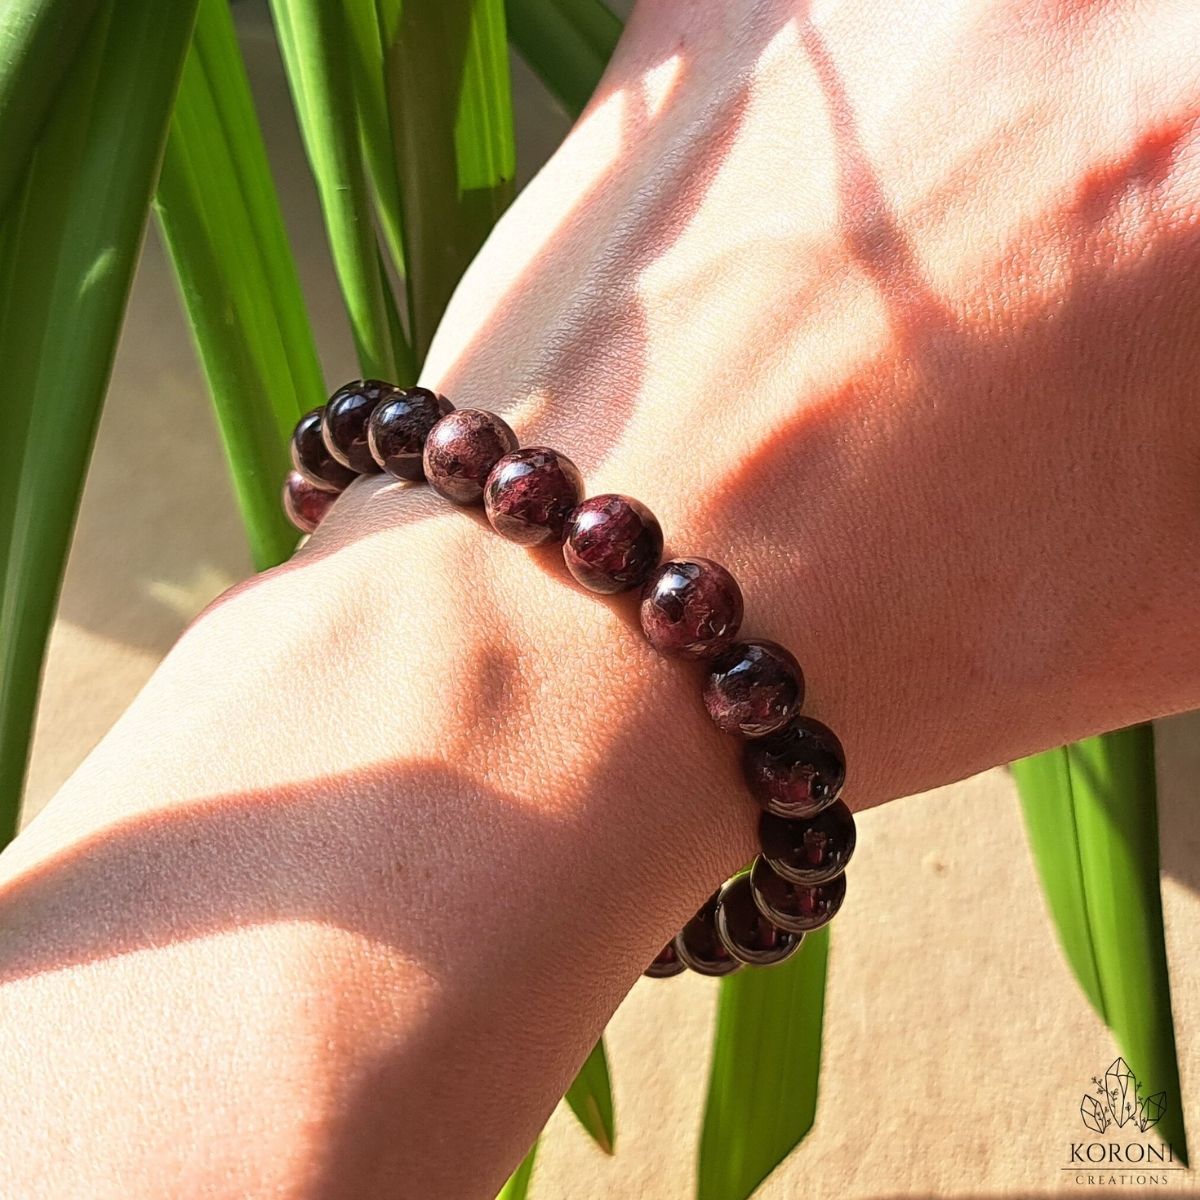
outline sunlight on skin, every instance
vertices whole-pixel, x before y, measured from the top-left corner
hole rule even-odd
[[[683,59],[681,55],[675,54],[646,71],[642,80],[642,98],[647,115],[652,119],[660,115],[680,80],[683,67]]]
[[[680,549],[736,552],[751,572],[777,571],[775,600],[756,619],[785,622],[788,570],[780,543],[819,558],[830,553],[812,539],[824,511],[883,548],[889,508],[874,513],[881,485],[903,457],[921,480],[939,472],[955,427],[996,409],[989,372],[1018,332],[1046,338],[1043,368],[1024,358],[1026,394],[1055,397],[1034,428],[1065,422],[1091,391],[1057,365],[1066,352],[1044,320],[1068,302],[1087,313],[1078,279],[1135,265],[1112,253],[1114,236],[1135,248],[1167,228],[1130,224],[1144,173],[1129,143],[1132,113],[1151,145],[1175,106],[1194,114],[1198,88],[1178,46],[1160,58],[1161,31],[1148,19],[1116,23],[1090,8],[1065,25],[1035,5],[939,6],[928,43],[906,28],[889,58],[859,4],[824,8],[822,21],[796,21],[785,4],[763,4],[745,29],[721,25],[698,37],[686,18],[676,41],[687,67],[653,125],[629,107],[630,143],[647,165],[638,180],[617,171],[605,183],[595,225],[560,227],[562,267],[521,286],[491,310],[503,320],[500,353],[460,353],[446,387],[495,397],[523,436],[569,447],[595,490],[629,491],[648,500]],[[988,646],[961,646],[962,668],[1002,689],[1009,644],[998,638]],[[522,220],[532,230],[549,197],[572,192],[572,175],[555,160],[540,175]],[[1047,602],[1021,678],[1070,623],[1070,610]],[[1006,473],[986,458],[958,481],[982,510]],[[883,653],[896,610],[860,619],[863,660]],[[1102,184],[1105,161],[1113,165],[1118,194],[1100,193],[1090,232],[1077,221],[1080,191]],[[941,627],[925,598],[901,617],[923,628],[917,642],[934,654]],[[513,249],[516,211],[476,263],[481,275]],[[770,480],[779,518],[756,522],[746,493]],[[1170,181],[1185,231],[1197,192],[1185,169]],[[1016,579],[986,594],[1009,618],[1025,592]],[[835,594],[809,595],[802,584],[809,616],[840,621]],[[645,72],[667,59],[655,46],[624,65]],[[838,704],[864,687],[839,664]],[[862,711],[863,730],[885,721],[902,723],[896,711]],[[453,305],[443,325],[443,346],[460,336]],[[965,584],[949,568],[941,603]],[[1009,466],[1009,483],[1030,471],[1027,456]],[[864,494],[851,519],[845,497],[861,486]],[[970,536],[1000,540],[1004,527],[991,526]],[[779,476],[745,466],[778,461]],[[814,673],[824,669],[819,646],[809,650]],[[866,5],[890,29],[887,6]],[[1168,220],[1171,204],[1156,204],[1155,221]],[[1116,363],[1105,380],[1111,387],[1125,368]]]
[[[1059,249],[1066,255],[1073,233],[1068,215],[1083,178],[1122,165],[1145,139],[1157,140],[1170,125],[1195,121],[1194,47],[1200,39],[1200,7],[1183,8],[1192,27],[1190,36],[1175,23],[1130,18],[1124,38],[1115,38],[1100,5],[1068,35],[1057,24],[1054,57],[1029,53],[1031,40],[1046,37],[1046,28],[985,7],[972,17],[968,5],[951,28],[945,56],[930,56],[936,67],[913,80],[914,96],[878,85],[865,47],[835,62],[856,110],[872,163],[920,245],[919,254],[934,290],[950,294],[1009,266],[1012,281],[1031,283],[1044,273],[1047,293],[1062,285],[1062,261],[1049,258],[1045,238],[1060,232],[1067,240]],[[970,78],[976,101],[949,114],[937,98],[952,94],[963,78]],[[1130,80],[1131,46],[1136,39],[1138,63],[1153,62],[1155,79]],[[1008,254],[1036,244],[1039,258],[1020,265],[1004,262]],[[830,41],[841,30],[854,37],[852,14],[831,17]],[[892,98],[884,112],[878,112],[881,93]],[[1195,193],[1183,179],[1175,194]],[[996,25],[1003,25],[1003,39],[988,36]]]
[[[889,337],[886,311],[864,273],[846,262],[840,247],[831,133],[827,123],[789,115],[822,112],[821,94],[812,71],[796,71],[798,37],[795,25],[789,22],[764,49],[756,65],[743,133],[736,139],[699,208],[671,250],[643,269],[638,286],[648,324],[645,400],[614,456],[626,461],[625,474],[635,478],[651,466],[678,415],[671,395],[697,359],[713,364],[717,376],[692,402],[697,420],[715,421],[735,403],[738,419],[725,427],[721,438],[696,441],[692,468],[702,477],[719,478],[727,464],[754,450],[776,428],[781,408],[796,409],[835,386],[881,352]],[[724,300],[733,279],[753,280],[733,306]],[[689,504],[687,495],[666,496],[663,516],[672,518],[671,504]],[[781,176],[774,166],[787,157],[796,168]],[[817,329],[827,332],[820,338],[807,335]]]
[[[807,4],[642,1],[593,110],[501,222],[449,307],[425,377],[457,403],[504,410],[526,442],[544,439],[577,459],[590,485],[637,494],[662,518],[672,550],[717,556],[746,584],[747,631],[779,638],[803,660],[814,712],[836,728],[848,749],[850,805],[865,808],[1085,734],[1200,703],[1194,619],[1200,587],[1195,496],[1199,193],[1195,157],[1200,81],[1185,52],[1200,19],[1194,7],[951,0],[898,31],[891,0]],[[558,548],[522,553],[430,495],[376,478],[353,485],[293,563],[229,594],[196,622],[101,748],[1,861],[19,974],[50,944],[80,967],[45,974],[72,1039],[88,1038],[88,973],[129,970],[134,1021],[158,1010],[146,945],[229,949],[212,924],[236,922],[225,1035],[269,1050],[262,1074],[285,1085],[304,1075],[325,1104],[335,1066],[360,1083],[327,1152],[358,1184],[295,1193],[464,1197],[493,1196],[639,970],[720,879],[751,856],[754,821],[732,741],[714,737],[689,665],[658,658],[637,635],[632,603],[589,595],[565,580]],[[273,1013],[239,1006],[242,953],[328,962],[329,1006],[314,1017],[335,1048],[317,1067],[279,1043]],[[116,1122],[112,1078],[91,1067],[88,1137],[139,1149],[137,1121]],[[170,979],[172,1020],[192,987],[220,974],[218,952]],[[230,1160],[216,1120],[204,1123],[198,1171]],[[256,1130],[241,1084],[221,1077],[219,1101]],[[211,1089],[185,1078],[178,1103],[209,1112]],[[69,1082],[77,1065],[60,1045],[37,1045]],[[107,1052],[115,1057],[122,1027],[105,1008]],[[433,1006],[379,1014],[393,994]],[[427,1018],[443,1033],[408,1055]],[[303,1112],[295,1142],[309,1149],[316,1135]],[[472,1101],[504,1090],[504,1106]]]
[[[446,319],[438,326],[422,371],[422,379],[442,380],[454,372],[457,356],[478,337],[485,337],[488,326],[519,281],[528,264],[559,236],[564,226],[583,211],[580,199],[614,170],[625,147],[627,93],[621,88],[590,108],[560,150],[562,174],[573,182],[570,188],[547,187],[544,172],[528,184],[523,195],[532,201],[509,209],[488,238],[489,260],[481,267],[479,258],[469,267],[452,298]],[[506,349],[499,345],[492,349],[502,360]],[[487,398],[481,397],[473,402],[488,408]],[[453,329],[452,337],[443,331]]]
[[[378,946],[363,938],[313,922],[278,922],[183,939],[91,963],[86,969],[94,1035],[69,1046],[83,1079],[119,1078],[124,1100],[109,1114],[155,1165],[144,1179],[124,1172],[114,1158],[97,1164],[116,1194],[179,1195],[260,1195],[284,1188],[286,1179],[316,1176],[323,1157],[323,1139],[345,1095],[366,1083],[362,1073],[347,1069],[348,1062],[381,1059],[396,1049],[396,1029],[415,1039],[426,1029],[437,986],[420,968],[408,972],[404,991],[363,989],[352,983],[358,970],[382,955]],[[91,1137],[77,1115],[88,1108],[89,1090],[57,1072],[47,1048],[30,1041],[6,1059],[6,1088],[12,1120],[20,1113],[24,1149],[39,1160],[38,1195],[79,1195],[68,1142],[78,1151]],[[58,972],[10,981],[0,993],[0,1021],[9,1029],[22,1012],[35,1011],[47,1029],[69,1029],[78,1016],[79,988],[60,988]],[[227,1037],[232,1013],[242,1006],[255,1014],[255,1038]],[[125,1037],[131,1014],[143,1009],[157,1014],[154,1023],[141,1023],[135,1045]],[[328,1018],[331,1010],[371,1011],[368,1027]],[[33,1195],[22,1182],[10,1181],[0,1160],[0,1195]],[[198,1085],[209,1089],[215,1101],[205,1107],[189,1104],[185,1096]],[[209,1162],[196,1163],[193,1147],[206,1144],[221,1149]],[[154,980],[175,980],[174,987],[156,986]],[[309,1135],[296,1139],[297,1126]]]

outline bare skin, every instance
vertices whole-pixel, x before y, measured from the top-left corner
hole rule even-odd
[[[1058,4],[940,0],[905,25],[888,3],[642,1],[597,98],[566,144],[505,219],[458,291],[423,379],[459,404],[503,410],[525,442],[561,446],[598,491],[636,494],[661,517],[673,549],[723,560],[748,593],[746,630],[788,643],[806,666],[812,710],[844,735],[854,807],[881,803],[1076,737],[1200,705],[1200,429],[1193,395],[1200,372],[1200,10],[1183,0]],[[490,1197],[522,1155],[613,1009],[666,938],[753,849],[753,810],[738,780],[736,746],[713,731],[698,701],[695,668],[657,659],[634,632],[633,605],[573,588],[554,553],[516,550],[425,491],[372,481],[355,485],[295,561],[224,596],[188,631],[128,713],[0,864],[0,1074],[6,1083],[0,1193],[28,1197]]]

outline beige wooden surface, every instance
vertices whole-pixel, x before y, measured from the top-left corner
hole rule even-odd
[[[1169,1195],[1192,1194],[1195,1173],[1174,1172],[1164,1187],[1079,1186],[1066,1170],[1069,1143],[1084,1135],[1078,1113],[1080,1094],[1117,1054],[1111,1037],[1087,1008],[1058,952],[1030,865],[1011,781],[1001,770],[863,816],[851,902],[837,923],[831,970],[820,1110],[814,1132],[759,1193],[766,1200],[793,1197],[1037,1196],[1055,1191]],[[29,811],[36,811],[114,720],[186,622],[204,603],[250,569],[213,425],[161,251],[152,238],[143,257],[84,501],[49,656],[29,785]],[[534,1179],[537,1198],[690,1198],[716,987],[707,981],[686,977],[665,985],[638,984],[609,1031],[618,1125],[617,1157],[604,1159],[560,1108],[552,1121]],[[1200,721],[1190,716],[1161,724],[1163,885],[1185,1098],[1196,1145],[1200,1135]],[[242,16],[254,80],[320,336],[330,383],[355,375],[277,59],[254,12]],[[519,73],[522,154],[526,173],[562,132],[563,120]]]

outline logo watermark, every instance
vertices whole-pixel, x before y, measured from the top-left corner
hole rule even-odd
[[[1075,1173],[1074,1183],[1081,1186],[1164,1186],[1171,1180],[1171,1172],[1184,1169],[1175,1163],[1171,1146],[1156,1139],[1144,1137],[1161,1119],[1167,1108],[1165,1091],[1144,1096],[1143,1087],[1123,1057],[1117,1057],[1102,1077],[1093,1075],[1091,1089],[1083,1095],[1078,1113],[1084,1126],[1091,1134],[1100,1136],[1071,1142],[1069,1146],[1069,1164],[1060,1170]]]

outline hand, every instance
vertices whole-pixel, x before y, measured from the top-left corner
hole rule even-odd
[[[1194,637],[1200,424],[1195,420],[1199,81],[1190,53],[1200,26],[1195,6],[1167,3],[1081,8],[1067,21],[1026,3],[943,3],[906,26],[892,3],[829,4],[813,24],[803,3],[679,6],[644,3],[587,118],[508,215],[458,292],[426,370],[461,402],[506,403],[518,427],[574,454],[595,490],[630,491],[657,510],[676,547],[726,561],[747,584],[749,626],[795,647],[807,669],[812,700],[844,736],[852,763],[851,792],[860,806],[926,788],[1049,746],[1200,703],[1200,657]]]

